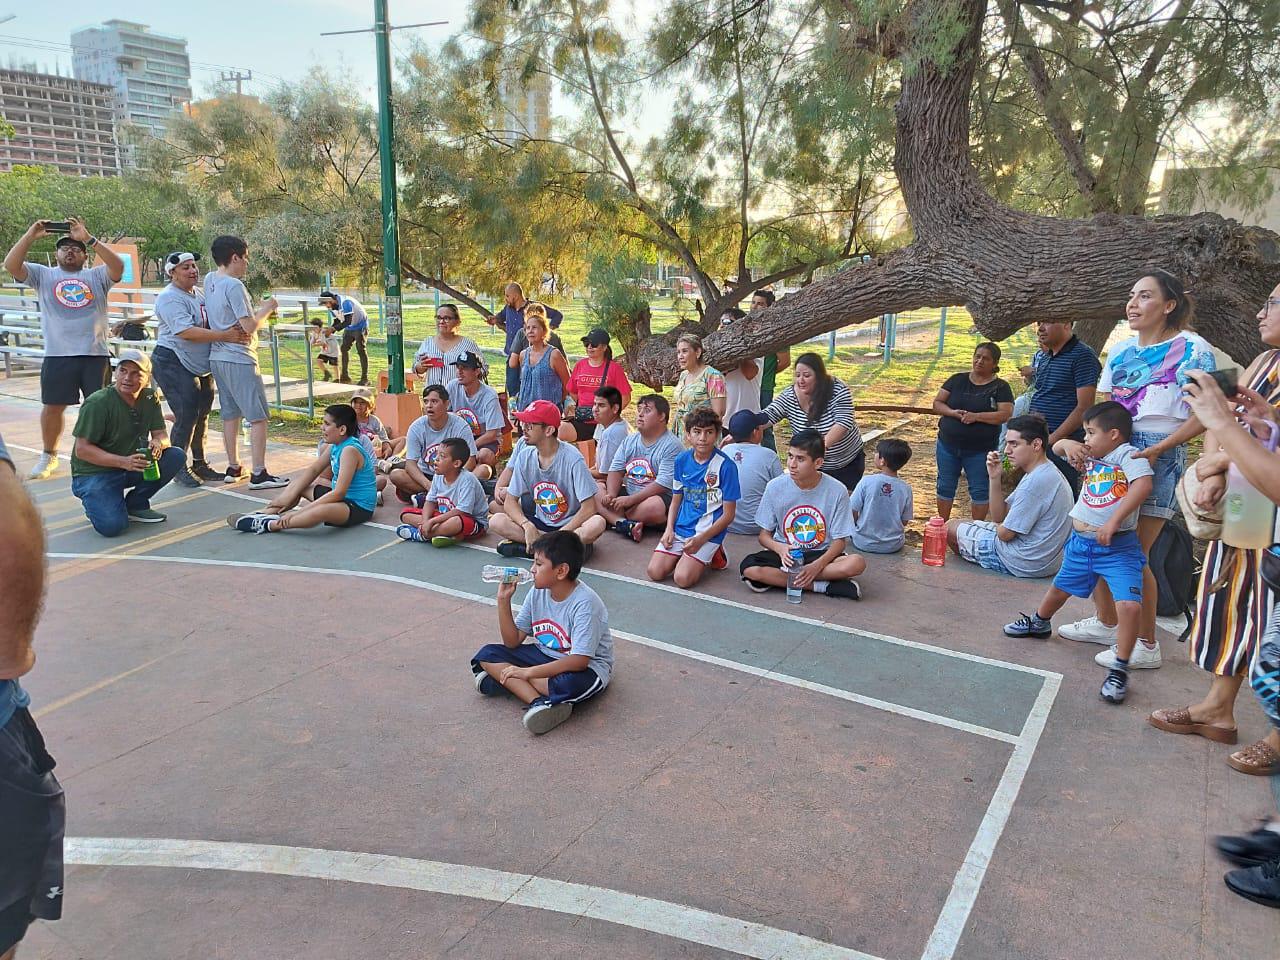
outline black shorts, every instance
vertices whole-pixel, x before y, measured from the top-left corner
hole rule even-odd
[[[594,433],[598,423],[593,419],[566,419],[564,422],[573,426],[576,432],[575,442],[579,443],[589,441],[594,439]]]
[[[342,523],[327,523],[324,525],[338,528],[353,527],[371,520],[373,516],[373,511],[366,509],[348,498],[344,498],[342,502],[349,508],[349,514],[347,520]],[[332,492],[332,487],[324,484],[317,484],[313,487],[312,500],[316,500]]]
[[[105,356],[59,356],[43,358],[40,374],[42,404],[50,405],[74,405],[108,384],[110,377],[110,358]]]
[[[740,574],[745,578],[747,568],[756,567],[783,569],[781,557],[775,551],[769,550],[763,550],[744,557],[740,564]],[[824,550],[805,551],[803,561],[805,565],[812,563],[824,555],[826,551]]]
[[[45,750],[43,739],[28,710],[20,708],[0,731],[0,906],[0,955],[20,941],[32,919],[56,920],[61,916],[63,884],[63,848],[65,813],[63,791],[52,771],[55,763]]]

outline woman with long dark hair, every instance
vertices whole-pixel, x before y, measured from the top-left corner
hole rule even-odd
[[[793,434],[805,429],[816,430],[823,435],[826,451],[822,471],[838,479],[851,491],[862,477],[866,465],[862,438],[854,417],[852,398],[847,386],[829,374],[821,357],[814,352],[801,354],[794,362],[794,383],[777,395],[764,412],[772,423],[788,420]]]
[[[936,485],[938,516],[949,519],[962,470],[967,479],[972,518],[977,521],[986,520],[989,508],[990,485],[986,461],[988,452],[998,449],[1000,425],[1011,419],[1014,401],[1010,385],[998,376],[1001,348],[993,342],[982,342],[975,348],[970,371],[955,374],[944,382],[933,403],[933,410],[940,415],[936,446],[937,478]]]

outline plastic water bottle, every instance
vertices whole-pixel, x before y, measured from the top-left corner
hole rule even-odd
[[[927,522],[924,534],[922,553],[922,563],[931,566],[941,566],[945,565],[947,547],[946,526],[946,521],[936,515]]]
[[[1264,549],[1273,543],[1276,512],[1276,504],[1252,485],[1235,465],[1231,464],[1228,470],[1226,491],[1223,500],[1223,520],[1221,538],[1223,543],[1234,547],[1248,549]],[[1274,424],[1268,423],[1269,435],[1265,443],[1268,450],[1274,451],[1280,434]]]
[[[792,566],[787,572],[786,599],[788,603],[798,604],[802,602],[802,590],[796,583],[796,579],[803,568],[804,562],[804,551],[797,548],[790,551]]]
[[[160,479],[160,473],[158,463],[152,454],[150,444],[140,438],[138,447],[136,452],[141,455],[147,457],[147,464],[142,473],[143,479],[147,481],[155,481]]]
[[[514,583],[521,585],[532,582],[533,578],[532,572],[527,568],[515,566],[485,565],[482,570],[482,581],[490,583]]]

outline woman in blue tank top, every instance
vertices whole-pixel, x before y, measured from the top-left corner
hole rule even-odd
[[[536,400],[546,400],[562,408],[570,373],[564,355],[547,341],[549,329],[545,308],[539,303],[528,303],[525,308],[524,330],[530,345],[527,349],[510,357],[508,366],[519,371],[518,409],[523,410]]]
[[[356,412],[350,404],[334,404],[325,409],[322,430],[325,443],[315,461],[296,477],[261,512],[228,516],[228,525],[238,530],[257,534],[315,527],[322,524],[335,527],[351,527],[371,520],[376,503],[377,489],[372,451],[359,437]],[[298,506],[303,499],[311,501],[303,506]],[[332,480],[332,486],[317,481]]]

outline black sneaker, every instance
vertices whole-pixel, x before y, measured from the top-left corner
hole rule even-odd
[[[248,486],[249,489],[265,489],[282,488],[287,486],[289,482],[286,478],[274,476],[265,469],[260,472],[252,475]]]
[[[760,594],[767,593],[772,589],[771,585],[749,579],[744,577],[744,581],[748,586],[751,591]]]
[[[225,471],[221,476],[224,483],[234,483],[239,482],[246,477],[246,472],[241,464],[233,466],[228,466]]]
[[[522,721],[526,729],[537,735],[545,734],[568,719],[572,712],[573,705],[566,701],[555,704],[551,704],[547,698],[540,698],[529,705],[523,716]]]
[[[225,474],[212,469],[207,462],[198,460],[192,462],[190,470],[193,475],[203,481],[220,481],[225,480]]]
[[[233,514],[227,517],[227,525],[240,532],[252,533],[256,535],[270,532],[268,525],[271,520],[276,518],[273,514],[251,513],[249,514]]]
[[[1222,856],[1239,867],[1254,867],[1280,858],[1280,831],[1267,826],[1243,835],[1222,835],[1215,838],[1216,847]]]
[[[1230,871],[1224,875],[1225,884],[1235,893],[1258,904],[1274,908],[1280,908],[1280,858],[1258,866]]]
[[[1119,704],[1125,700],[1127,693],[1127,671],[1114,669],[1110,670],[1099,691],[1100,697],[1110,703]]]
[[[488,697],[498,696],[506,692],[505,688],[495,679],[484,670],[474,674],[474,679],[476,690],[482,695]]]
[[[584,544],[583,557],[583,562],[584,564],[588,562],[592,559],[594,552],[594,543]]]
[[[525,544],[510,540],[503,540],[496,546],[496,552],[500,555],[507,558],[533,559],[528,554]]]
[[[174,481],[181,486],[189,488],[198,488],[203,486],[203,481],[193,473],[190,469],[185,467],[174,476]]]
[[[829,580],[826,594],[830,596],[851,599],[857,601],[861,600],[862,596],[860,585],[854,580]]]

